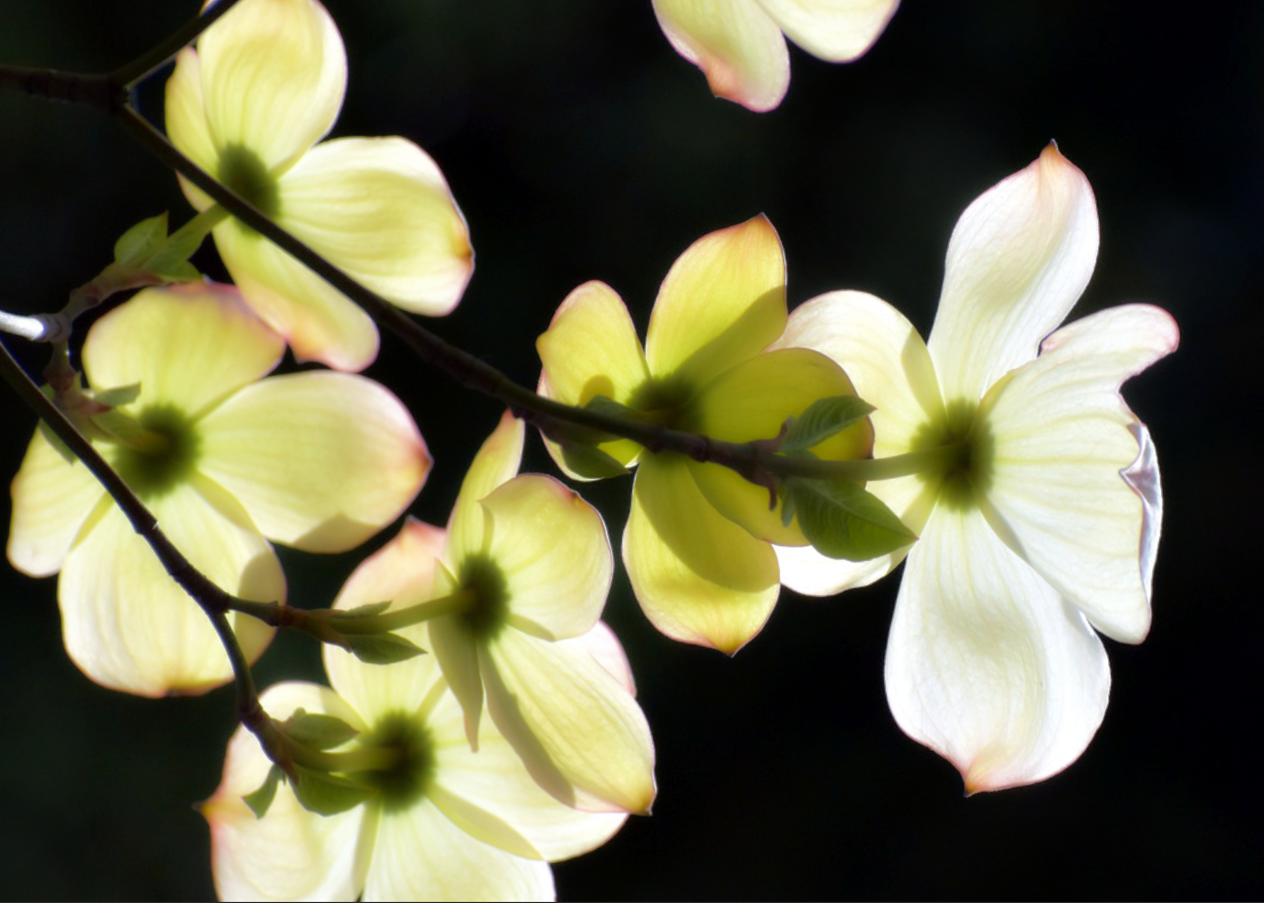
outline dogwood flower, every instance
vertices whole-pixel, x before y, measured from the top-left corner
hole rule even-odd
[[[1118,394],[1122,383],[1178,347],[1178,329],[1168,313],[1146,304],[1109,308],[1056,330],[1084,290],[1095,265],[1099,231],[1094,195],[1083,174],[1050,145],[1034,163],[985,192],[962,214],[949,245],[943,294],[928,344],[897,310],[869,294],[839,291],[811,300],[795,311],[779,345],[815,348],[844,363],[875,411],[876,453],[885,456],[947,446],[960,448],[955,468],[869,485],[922,538],[912,548],[864,564],[828,561],[805,550],[783,550],[784,556],[801,558],[795,587],[818,594],[873,582],[908,555],[889,640],[885,671],[888,700],[901,729],[954,763],[970,793],[1038,782],[1064,769],[1083,752],[1103,718],[1110,685],[1109,661],[1095,630],[1121,642],[1140,643],[1149,631],[1151,582],[1163,510],[1158,465],[1150,435]]]
[[[760,353],[781,334],[786,322],[784,253],[769,220],[761,216],[699,239],[676,261],[663,283],[652,313],[644,352],[622,299],[605,283],[589,282],[569,294],[536,344],[543,364],[539,393],[576,406],[606,395],[654,424],[734,442],[776,438],[785,421],[821,398],[856,394],[846,374],[826,356],[800,348]],[[630,440],[614,440],[598,447],[624,466],[638,464],[629,519],[623,538],[623,559],[635,593],[647,616],[666,636],[734,653],[760,631],[778,599],[781,575],[773,544],[800,546],[807,544],[796,518],[783,524],[781,502],[769,509],[769,492],[716,463],[702,463],[675,453],[649,454]],[[863,419],[812,450],[821,459],[848,459],[868,456],[874,434]],[[549,444],[556,461],[569,474],[580,479],[556,445]]]
[[[344,43],[327,11],[315,0],[244,0],[201,35],[196,48],[182,51],[166,90],[166,129],[177,148],[284,228],[365,286],[407,311],[429,315],[447,314],[457,305],[473,268],[466,224],[439,169],[427,153],[403,138],[344,138],[317,143],[334,126],[347,85]],[[374,324],[360,308],[282,250],[231,218],[213,229],[218,250],[248,304],[289,341],[296,355],[346,370],[360,370],[375,358],[379,341]],[[201,212],[212,206],[211,198],[181,179],[186,198]]]
[[[191,284],[176,290],[147,289],[96,321],[86,337],[81,360],[89,383],[99,390],[138,388],[134,399],[94,419],[93,443],[153,513],[163,531],[197,569],[229,593],[254,601],[281,601],[286,593],[282,570],[266,538],[309,551],[344,551],[362,542],[399,514],[419,492],[431,464],[425,445],[404,406],[382,386],[357,376],[318,371],[262,379],[284,354],[284,342],[249,310],[231,287]],[[7,555],[16,568],[35,577],[60,573],[58,592],[67,652],[86,675],[105,686],[142,695],[201,691],[231,679],[232,670],[210,621],[168,574],[94,476],[79,461],[69,462],[37,430],[12,486],[13,514]],[[234,626],[247,657],[256,658],[271,638],[271,629],[240,615]]]
[[[600,515],[579,496],[550,477],[532,474],[517,476],[525,429],[508,413],[477,454],[462,483],[439,554],[428,560],[428,584],[395,600],[401,605],[461,594],[468,600],[463,611],[429,620],[429,646],[463,710],[469,743],[477,747],[483,706],[540,786],[565,804],[594,811],[648,812],[654,797],[654,751],[648,725],[633,697],[589,651],[562,641],[585,635],[597,624],[609,590],[613,567],[608,538]]]
[[[549,863],[600,847],[624,824],[626,813],[585,813],[556,801],[537,786],[514,751],[488,720],[480,722],[477,753],[468,744],[463,711],[447,687],[435,656],[425,655],[389,666],[367,665],[336,647],[325,646],[325,662],[332,689],[305,683],[282,683],[264,693],[261,701],[274,718],[284,719],[297,710],[339,717],[360,732],[344,749],[392,747],[402,750],[402,761],[390,770],[358,775],[379,790],[374,798],[345,812],[325,817],[303,809],[288,786],[280,787],[264,818],[257,818],[241,798],[263,784],[270,765],[254,737],[242,728],[229,743],[222,783],[202,809],[212,831],[212,865],[217,892],[222,899],[303,900],[553,899],[554,891]],[[443,530],[411,520],[398,536],[359,566],[340,594],[335,607],[344,609],[396,599],[429,590],[435,560],[446,544]],[[609,668],[611,681],[630,686],[631,676],[617,641],[600,623],[583,636],[558,642],[580,656],[596,653]],[[431,645],[425,624],[399,631],[425,649]]]
[[[778,107],[788,90],[790,74],[786,36],[815,57],[831,62],[849,62],[862,56],[879,37],[898,6],[898,0],[652,0],[658,23],[676,51],[703,70],[713,93],[761,113]]]

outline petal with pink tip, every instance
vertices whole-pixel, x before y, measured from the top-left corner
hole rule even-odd
[[[1101,642],[1082,615],[997,538],[980,511],[941,503],[936,507],[918,543],[909,554],[889,638],[885,669],[888,700],[899,726],[914,739],[948,758],[961,772],[968,792],[1002,789],[1043,780],[1063,770],[1081,754],[1101,723],[1109,693],[1109,665]]]
[[[838,62],[851,61],[864,54],[882,33],[898,5],[899,0],[756,0],[763,9],[794,43],[821,59]]]
[[[687,460],[673,455],[647,456],[635,478],[631,510],[622,545],[623,560],[636,597],[647,617],[664,635],[685,642],[712,647],[732,655],[761,630],[777,601],[779,590],[777,563],[770,544],[758,540],[714,509],[702,494],[690,474]]]
[[[1153,551],[1159,537],[1162,503],[1157,464],[1147,438],[1150,498],[1137,490],[1121,475],[1142,456],[1137,434],[1138,421],[1119,394],[1121,384],[1177,348],[1178,330],[1168,313],[1145,304],[1111,308],[1070,324],[1048,338],[1038,359],[1022,368],[986,397],[979,414],[987,425],[995,453],[986,482],[984,511],[1003,540],[1107,635],[1126,642],[1140,642],[1148,632]]]
[[[988,190],[971,204],[958,221],[949,244],[944,285],[935,324],[928,342],[946,401],[976,402],[1002,375],[1034,358],[1040,341],[1066,317],[1090,279],[1098,252],[1099,230],[1095,199],[1086,177],[1050,144],[1035,162]]]
[[[237,497],[267,537],[309,551],[344,551],[359,544],[396,518],[415,497],[428,474],[431,462],[426,446],[405,406],[388,390],[367,378],[349,374],[311,371],[266,379],[243,389],[200,421],[202,437],[198,469]]]
[[[780,28],[754,0],[728,0],[720,4],[712,0],[654,0],[653,6],[660,26],[675,50],[703,70],[713,93],[758,112],[770,110],[778,106],[786,94],[790,77],[788,50]]]

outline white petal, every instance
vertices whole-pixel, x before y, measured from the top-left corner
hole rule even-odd
[[[1060,329],[1045,342],[1041,356],[989,394],[980,411],[994,447],[985,511],[1002,538],[1109,637],[1135,643],[1145,638],[1150,622],[1150,581],[1161,524],[1162,501],[1157,463],[1149,438],[1119,394],[1121,384],[1176,348],[1179,336],[1172,317],[1156,307],[1137,305],[1108,309]]]
[[[883,31],[898,5],[898,0],[756,0],[793,42],[819,58],[839,62],[851,61],[865,53]]]
[[[1035,162],[999,183],[975,200],[959,219],[949,244],[944,285],[935,324],[928,342],[947,404],[961,399],[973,404],[999,377],[1035,357],[1039,341],[1063,321],[1087,285],[1096,260],[1099,236],[1096,202],[1086,177],[1050,144]]]
[[[1109,693],[1109,665],[1102,644],[1080,613],[998,540],[980,512],[939,504],[909,557],[892,624],[885,667],[888,700],[897,722],[908,735],[946,757],[961,771],[968,792],[999,789],[1040,781],[1066,768],[1081,754],[1102,721]]]

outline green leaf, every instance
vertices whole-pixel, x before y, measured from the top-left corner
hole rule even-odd
[[[384,665],[404,661],[427,652],[409,640],[396,634],[343,634],[349,645],[349,651],[364,663]]]
[[[323,815],[331,815],[346,811],[366,801],[374,795],[376,791],[351,779],[294,765],[295,779],[294,792],[301,805],[307,810]]]
[[[797,417],[791,419],[790,426],[778,450],[789,452],[804,450],[817,445],[873,412],[876,408],[856,396],[834,396],[820,399],[812,404]]]
[[[797,479],[786,481],[787,502],[794,506],[803,534],[817,550],[828,557],[859,561],[868,560],[889,553],[918,539],[883,502],[855,482]]]
[[[618,460],[595,446],[574,444],[561,446],[562,455],[567,467],[575,474],[586,479],[604,479],[624,475],[629,472]]]
[[[359,732],[344,721],[333,716],[309,713],[300,708],[285,722],[283,728],[287,736],[295,742],[315,750],[325,750],[341,745],[356,736]]]
[[[351,620],[373,616],[383,613],[393,604],[390,600],[354,607],[356,608],[341,610],[329,610],[328,619],[333,621],[344,620]],[[314,611],[308,614],[315,614]]]
[[[73,465],[79,463],[78,457],[70,448],[53,430],[45,421],[41,420],[38,423],[38,428],[46,440],[68,464]]]
[[[258,789],[246,795],[242,799],[260,820],[264,817],[274,800],[277,788],[284,774],[281,768],[274,764],[270,769],[264,782]]]
[[[142,269],[145,262],[163,246],[167,237],[167,212],[144,220],[129,228],[117,241],[114,248],[115,259],[124,268]]]

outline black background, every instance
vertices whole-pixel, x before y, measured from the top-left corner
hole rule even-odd
[[[700,74],[669,49],[645,0],[328,0],[347,42],[351,82],[335,135],[405,134],[426,148],[442,166],[469,221],[478,266],[460,309],[432,328],[531,385],[539,373],[532,343],[569,289],[597,277],[619,290],[643,331],[659,282],[676,256],[699,236],[765,211],[787,248],[791,307],[827,289],[864,288],[899,306],[925,334],[932,324],[948,237],[959,213],[978,193],[1033,160],[1051,138],[1087,174],[1097,194],[1103,235],[1097,273],[1073,316],[1124,302],[1153,301],[1170,310],[1183,330],[1180,350],[1126,387],[1127,400],[1151,428],[1162,462],[1168,515],[1155,579],[1153,632],[1139,648],[1108,643],[1115,685],[1104,725],[1084,756],[1063,774],[1036,786],[965,799],[955,769],[899,732],[884,702],[881,661],[899,575],[836,599],[803,599],[787,591],[763,634],[734,658],[664,640],[648,626],[619,575],[606,613],[628,648],[657,745],[659,796],[653,817],[633,819],[604,849],[554,869],[562,898],[1257,897],[1263,893],[1260,754],[1260,396],[1264,3],[1208,4],[1165,17],[1151,1],[907,0],[868,57],[848,66],[824,64],[793,48],[790,94],[777,112],[759,115],[711,97]],[[1,895],[11,898],[203,898],[211,896],[207,829],[191,805],[213,792],[232,723],[232,692],[152,702],[99,689],[70,665],[61,646],[54,583],[9,572],[0,577]],[[0,308],[49,312],[108,261],[112,242],[131,223],[167,208],[178,222],[188,214],[173,178],[101,114],[0,94]],[[157,0],[6,0],[0,10],[0,62],[103,71],[138,55],[194,12],[194,4]],[[410,404],[438,463],[412,513],[442,523],[471,454],[499,417],[496,406],[424,368],[389,336],[370,372]],[[295,604],[326,605],[363,552],[322,558],[283,551]],[[318,651],[301,638],[282,636],[257,669],[260,682],[320,674]],[[35,418],[1,393],[2,474],[14,474]],[[618,540],[627,513],[628,480],[584,487]],[[160,124],[162,74],[139,95],[143,111]],[[34,372],[45,354],[6,338]],[[535,441],[527,467],[552,469]],[[209,244],[196,262],[218,273]]]

